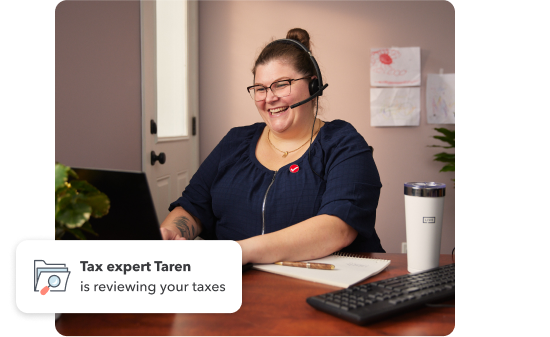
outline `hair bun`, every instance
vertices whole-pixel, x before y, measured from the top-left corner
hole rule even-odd
[[[310,44],[310,37],[307,31],[303,29],[299,28],[294,28],[290,30],[289,30],[286,37],[287,39],[291,39],[299,42],[307,48],[307,49],[311,51]]]

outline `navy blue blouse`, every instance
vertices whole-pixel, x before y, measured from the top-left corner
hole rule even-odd
[[[384,252],[374,227],[381,186],[380,178],[369,147],[364,139],[351,124],[340,120],[325,123],[312,144],[310,162],[307,152],[299,159],[275,171],[269,170],[258,161],[255,155],[256,144],[265,127],[265,122],[231,129],[201,165],[180,197],[170,205],[169,211],[180,206],[201,221],[203,229],[200,235],[203,239],[240,240],[286,228],[317,215],[326,214],[336,216],[358,231],[358,235],[354,242],[343,250],[359,252]],[[321,177],[314,173],[312,167]]]

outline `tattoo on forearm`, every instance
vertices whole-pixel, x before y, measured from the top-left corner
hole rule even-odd
[[[183,216],[174,219],[174,223],[176,227],[180,232],[182,237],[187,238],[185,239],[190,239],[194,238],[195,232],[194,226],[188,222],[190,222],[190,220],[189,219]]]

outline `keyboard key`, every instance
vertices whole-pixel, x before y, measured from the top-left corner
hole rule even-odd
[[[335,307],[340,308],[340,304],[338,303],[337,303],[330,301],[326,301],[325,304]]]
[[[418,291],[421,289],[417,287],[412,287],[410,288],[404,289],[403,292],[409,293]]]

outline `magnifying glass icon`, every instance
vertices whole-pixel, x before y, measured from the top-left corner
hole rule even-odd
[[[61,282],[60,278],[56,275],[51,275],[48,279],[48,285],[41,289],[40,294],[43,295],[44,295],[49,291],[50,287],[53,288],[55,288],[59,286]]]

